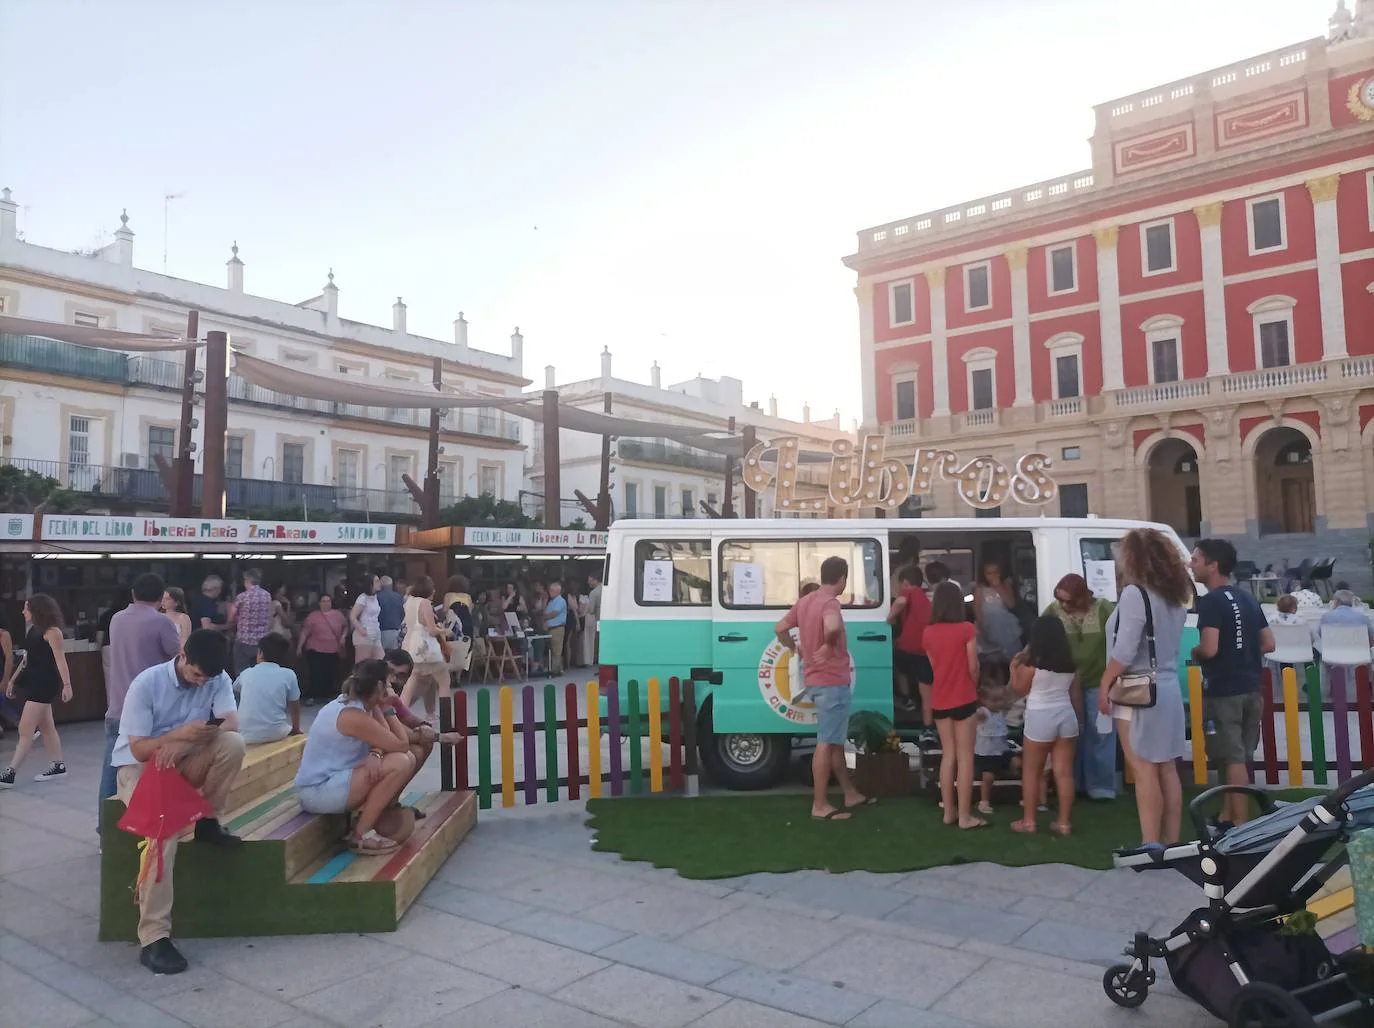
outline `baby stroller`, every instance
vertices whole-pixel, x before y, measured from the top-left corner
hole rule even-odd
[[[1348,860],[1345,843],[1351,833],[1374,823],[1374,771],[1367,771],[1325,796],[1278,806],[1264,790],[1248,786],[1219,786],[1194,798],[1188,811],[1202,841],[1153,851],[1134,851],[1117,855],[1115,865],[1141,871],[1166,867],[1180,872],[1201,887],[1209,905],[1195,910],[1164,940],[1138,932],[1124,951],[1132,962],[1111,967],[1102,980],[1109,999],[1123,1007],[1140,1007],[1156,979],[1150,960],[1164,959],[1175,987],[1234,1028],[1311,1028],[1360,1011],[1374,1011],[1374,976],[1362,951],[1333,955],[1318,935],[1282,920],[1299,911]],[[1257,800],[1263,815],[1239,827],[1221,830],[1208,823],[1205,812],[1209,801],[1237,791]]]

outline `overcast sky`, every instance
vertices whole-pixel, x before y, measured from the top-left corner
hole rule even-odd
[[[467,313],[471,345],[500,351],[517,323],[526,336],[526,374],[541,386],[546,363],[565,381],[595,376],[602,346],[613,350],[616,374],[645,382],[654,359],[668,381],[730,373],[745,380],[746,400],[778,395],[783,415],[858,413],[857,319],[852,276],[841,264],[861,228],[1088,166],[1093,104],[1322,34],[1335,0],[1021,0],[389,0],[119,0],[2,0],[0,17],[0,180],[22,205],[19,225],[31,242],[68,249],[100,244],[128,207],[140,267],[162,268],[164,195],[172,192],[168,267],[171,274],[222,285],[231,242],[238,239],[249,292],[294,303],[316,294],[333,266],[343,317],[387,325],[396,295],[406,297],[411,330],[447,339],[459,309]]]

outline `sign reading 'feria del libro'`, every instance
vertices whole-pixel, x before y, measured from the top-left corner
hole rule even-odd
[[[841,508],[875,507],[894,510],[909,498],[930,492],[938,476],[953,483],[961,500],[975,509],[997,508],[1009,498],[1028,506],[1044,505],[1054,500],[1059,489],[1048,471],[1053,462],[1045,453],[1025,453],[1011,469],[993,456],[977,455],[963,464],[952,451],[929,448],[918,449],[910,461],[886,454],[884,437],[866,435],[859,447],[847,440],[833,441],[826,485],[829,506]],[[799,470],[803,462],[798,437],[787,436],[754,446],[743,458],[743,482],[757,493],[773,487],[775,509],[803,512],[825,510],[828,500],[799,496]]]
[[[318,545],[393,545],[396,539],[396,527],[388,524],[309,522],[67,515],[45,515],[41,524],[41,539],[52,542],[78,542],[103,541],[192,543],[203,542],[230,543],[258,546],[289,544]]]

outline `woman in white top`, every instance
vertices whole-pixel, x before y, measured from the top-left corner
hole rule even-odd
[[[1073,766],[1082,710],[1082,692],[1067,634],[1059,617],[1043,615],[1034,623],[1027,648],[1015,656],[1012,667],[1012,688],[1027,698],[1023,734],[1023,819],[1012,824],[1012,830],[1028,834],[1037,831],[1036,812],[1041,793],[1041,779],[1048,759],[1053,769],[1059,816],[1050,826],[1052,832],[1063,837],[1071,832],[1070,816],[1075,793]]]
[[[350,612],[355,662],[382,658],[384,654],[379,621],[380,607],[375,595],[379,582],[377,576],[369,575]]]
[[[434,583],[428,575],[421,575],[412,583],[404,603],[404,636],[402,647],[413,661],[413,671],[402,692],[402,704],[414,710],[418,700],[423,700],[425,709],[431,718],[437,711],[437,698],[450,695],[450,670],[441,640],[446,640],[447,630],[438,624],[433,607]]]

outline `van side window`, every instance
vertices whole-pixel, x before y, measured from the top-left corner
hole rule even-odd
[[[635,546],[635,600],[639,606],[709,606],[711,601],[710,562],[710,543],[706,540],[639,540]]]
[[[1105,565],[1117,563],[1120,551],[1120,538],[1080,538],[1081,572],[1096,597],[1116,601],[1119,593],[1116,570]]]
[[[871,608],[880,606],[883,601],[882,549],[877,539],[828,539],[824,540],[731,540],[723,543],[720,550],[719,586],[722,605],[730,609],[789,609],[798,600],[803,584],[820,581],[820,565],[830,556],[844,557],[850,566],[846,592],[839,597],[844,607]]]

